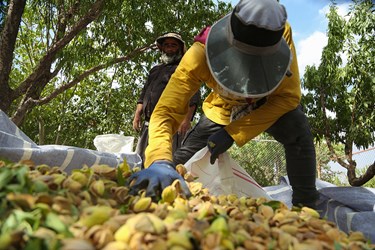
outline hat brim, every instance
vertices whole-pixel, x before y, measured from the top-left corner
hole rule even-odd
[[[227,26],[230,21],[230,14],[221,19],[211,27],[206,43],[206,52],[208,65],[215,80],[226,90],[232,94],[240,97],[249,98],[259,98],[268,95],[276,89],[281,82],[288,70],[291,62],[291,52],[288,45],[283,38],[277,51],[271,54],[263,55],[255,55],[243,52],[235,48],[228,42],[227,35]]]
[[[182,51],[182,53],[185,53],[186,51],[186,47],[185,43],[182,39],[182,38],[179,37],[172,34],[173,35],[168,34],[163,36],[162,36],[156,39],[156,44],[159,50],[162,50],[162,45],[165,39],[170,38],[176,39],[179,43],[181,47]]]

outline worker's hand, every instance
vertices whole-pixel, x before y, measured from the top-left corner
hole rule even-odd
[[[211,154],[210,161],[211,164],[214,164],[219,155],[225,152],[232,146],[234,141],[224,128],[223,128],[218,131],[209,137],[207,143],[208,148]]]
[[[130,189],[130,195],[137,195],[140,190],[146,189],[146,196],[150,197],[156,201],[161,195],[163,189],[172,184],[174,180],[179,179],[181,186],[183,192],[186,197],[190,197],[191,195],[190,191],[187,184],[183,178],[174,168],[172,162],[163,160],[164,161],[156,161],[147,168],[135,173],[129,177]]]
[[[142,124],[141,116],[136,114],[134,117],[133,122],[133,129],[139,132],[141,129],[141,122]]]

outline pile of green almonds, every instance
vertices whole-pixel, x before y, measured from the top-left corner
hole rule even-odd
[[[115,168],[104,165],[100,165],[73,170],[71,174],[60,171],[58,166],[35,165],[31,162],[11,163],[0,160],[0,195],[1,199],[0,212],[0,250],[26,249],[53,250],[104,250],[163,249],[182,250],[186,249],[219,250],[301,249],[317,250],[332,249],[374,249],[375,245],[365,238],[361,232],[343,233],[335,224],[320,217],[318,212],[306,207],[296,210],[289,209],[284,203],[263,198],[239,197],[233,194],[214,196],[188,173],[183,165],[178,165],[177,170],[188,183],[192,196],[188,198],[182,196],[180,182],[176,181],[164,189],[157,201],[145,196],[144,190],[135,196],[129,194],[128,176],[140,169],[130,169],[126,162]]]

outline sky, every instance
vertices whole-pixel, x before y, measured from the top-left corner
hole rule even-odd
[[[327,38],[326,34],[327,30],[328,20],[325,15],[328,13],[331,1],[327,0],[280,0],[280,3],[285,6],[288,14],[288,19],[293,31],[293,38],[295,43],[299,65],[300,73],[302,77],[306,65],[319,65],[322,50],[327,43]],[[343,16],[347,14],[349,10],[349,7],[352,1],[344,0],[336,0],[339,14]]]
[[[329,6],[332,2],[328,0],[280,0],[279,2],[285,6],[288,16],[288,20],[291,25],[293,33],[293,39],[295,44],[299,66],[300,75],[303,76],[306,65],[319,65],[322,50],[327,43],[327,38],[326,34],[328,21],[325,15],[329,10]],[[345,15],[349,9],[349,5],[353,2],[350,0],[335,0],[341,15]],[[231,2],[234,7],[239,1],[237,0],[232,0]]]

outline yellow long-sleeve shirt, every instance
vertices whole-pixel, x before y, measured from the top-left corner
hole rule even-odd
[[[177,130],[187,111],[189,101],[194,94],[200,87],[202,83],[213,89],[218,84],[211,74],[207,64],[205,49],[205,45],[199,42],[195,42],[192,46],[185,54],[175,72],[170,79],[151,117],[149,129],[149,143],[145,153],[146,160],[145,167],[147,167],[156,160],[168,160],[172,161],[172,139],[173,135]],[[225,99],[214,92],[210,93],[203,103],[203,110],[206,116],[212,121],[222,125],[226,125],[225,129],[234,140],[238,146],[241,146],[261,133],[266,130],[284,114],[296,108],[300,102],[301,96],[301,91],[297,59],[290,26],[287,22],[283,36],[290,48],[293,57],[290,69],[292,76],[285,76],[281,83],[269,96],[268,94],[266,103],[261,106],[247,115],[230,123],[230,117],[233,106],[243,104],[245,99],[229,100]]]

